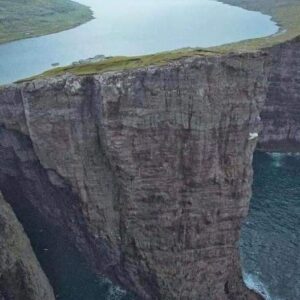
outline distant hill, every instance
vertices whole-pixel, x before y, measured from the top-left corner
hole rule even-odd
[[[237,50],[242,51],[246,51],[273,46],[273,45],[293,39],[300,36],[300,0],[218,0],[225,3],[236,6],[255,11],[259,11],[272,17],[273,20],[278,24],[280,28],[279,32],[273,35],[257,39],[248,40],[236,43],[229,44],[214,48],[214,50],[231,51]]]
[[[69,0],[0,0],[0,43],[36,36],[57,32],[74,27],[87,21],[92,19],[92,12],[88,7]]]
[[[251,10],[257,10],[270,15],[278,8],[286,6],[299,5],[299,0],[226,0],[223,2],[233,5],[242,7]]]

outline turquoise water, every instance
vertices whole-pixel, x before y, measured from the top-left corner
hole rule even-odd
[[[107,1],[101,0],[78,0],[76,1],[90,6],[94,13],[95,19],[76,28],[62,32],[41,37],[18,41],[6,44],[0,46],[0,84],[8,83],[19,79],[37,74],[50,68],[53,63],[64,65],[100,54],[108,56],[123,55],[137,55],[146,54],[186,47],[209,47],[242,40],[270,35],[276,33],[278,29],[277,25],[267,16],[257,12],[248,11],[241,8],[230,6],[216,1],[208,0],[114,0]]]
[[[250,212],[248,217],[243,227],[241,238],[241,250],[245,275],[245,281],[250,287],[260,291],[267,300],[296,300],[300,299],[300,155],[269,154],[256,152],[254,158],[254,173],[253,196],[251,201]]]

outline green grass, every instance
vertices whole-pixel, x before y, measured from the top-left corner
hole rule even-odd
[[[211,49],[218,49],[226,52],[229,51],[255,51],[264,48],[270,47],[294,38],[300,35],[300,0],[224,0],[223,2],[233,5],[242,7],[251,10],[258,11],[271,16],[273,20],[280,26],[280,33],[271,36],[255,39],[219,46]]]
[[[89,63],[80,65],[72,66],[60,67],[49,70],[39,75],[29,78],[18,81],[19,82],[23,82],[28,81],[39,78],[45,78],[64,74],[69,73],[76,75],[83,75],[96,74],[111,71],[126,70],[144,67],[152,65],[165,65],[169,63],[180,59],[189,57],[194,56],[215,56],[222,53],[222,52],[213,51],[204,49],[183,49],[181,50],[177,50],[159,53],[150,55],[131,57],[122,56],[112,57],[102,61],[94,63]]]
[[[76,26],[92,19],[92,11],[87,7],[69,0],[0,0],[0,43],[42,35],[62,31]]]

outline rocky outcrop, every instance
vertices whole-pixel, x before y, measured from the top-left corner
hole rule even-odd
[[[24,232],[22,227],[18,221],[11,208],[4,200],[0,193],[0,300],[39,300],[43,299],[48,300],[54,300],[55,298],[51,287],[34,254],[29,241]]]
[[[263,124],[259,145],[259,149],[281,151],[300,151],[300,63],[300,38],[296,38],[295,40],[276,46],[270,49],[271,65],[266,102],[262,111],[261,116]]]
[[[30,208],[49,222],[61,228],[85,255],[92,267],[133,291],[142,299],[231,299],[258,299],[256,295],[246,289],[241,278],[237,245],[241,221],[246,216],[251,192],[252,170],[251,165],[256,139],[249,139],[250,133],[258,132],[260,124],[258,116],[265,99],[267,84],[267,69],[265,53],[188,58],[163,66],[156,66],[135,70],[80,77],[69,75],[10,86],[0,90],[0,188],[15,210]]]

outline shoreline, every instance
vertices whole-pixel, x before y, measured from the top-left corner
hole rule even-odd
[[[27,32],[22,31],[17,33],[11,32],[0,32],[0,46],[12,43],[23,40],[45,36],[58,33],[72,29],[87,23],[95,19],[94,15],[94,11],[88,6],[76,1],[71,0],[67,0],[63,5],[66,5],[58,8],[66,10],[70,8],[68,6],[72,5],[73,11],[68,11],[65,13],[53,13],[53,17],[50,13],[44,17],[49,18],[47,24],[42,25],[46,28],[40,28],[38,22],[43,15],[33,15],[32,19],[36,19],[37,24]],[[25,22],[23,26],[31,26],[31,24],[28,25],[24,19],[20,19],[19,22]],[[14,27],[20,27],[20,24],[16,23],[11,25]],[[9,12],[7,18],[9,21],[10,14]],[[27,7],[28,10],[31,7]],[[49,10],[51,13],[51,7]],[[40,7],[43,9],[43,6]],[[53,27],[49,26],[52,25]]]
[[[276,27],[276,32],[270,35],[262,36],[258,38],[250,39],[246,39],[230,43],[225,43],[220,45],[203,48],[198,47],[194,48],[186,48],[163,51],[164,52],[153,52],[153,54],[132,56],[131,55],[117,56],[118,55],[106,56],[111,59],[94,63],[88,62],[79,66],[77,65],[72,65],[72,62],[68,63],[64,63],[56,59],[48,63],[59,63],[59,65],[50,67],[50,66],[44,71],[36,72],[31,76],[22,76],[21,79],[13,79],[12,82],[20,82],[29,80],[33,78],[55,75],[69,71],[76,73],[77,71],[81,74],[91,73],[100,71],[113,69],[132,68],[160,64],[186,57],[195,56],[205,56],[229,54],[230,53],[255,52],[261,48],[257,47],[252,48],[251,45],[265,41],[274,41],[276,38],[286,36],[288,30],[274,15],[263,10],[257,10],[253,7],[248,7],[236,5],[229,0],[217,0],[217,2],[230,6],[234,6],[246,10],[256,12],[269,17]],[[83,1],[78,0],[77,4],[85,6],[91,13],[91,18],[87,21],[63,30],[57,31],[57,33],[63,32],[70,30],[81,25],[89,23],[90,21],[98,19],[97,15],[92,5],[87,4],[82,4]],[[38,35],[41,37],[56,33],[52,32],[51,33]],[[101,54],[107,54],[99,51],[96,55]],[[82,54],[82,59],[89,56]],[[7,84],[8,82],[1,84],[2,85]],[[74,59],[73,61],[80,60],[78,59]]]
[[[33,35],[27,37],[21,38],[12,39],[7,41],[1,41],[0,39],[0,46],[16,42],[18,41],[31,39],[49,35],[58,33],[76,28],[77,27],[87,23],[95,19],[95,18],[92,14],[92,17],[86,21],[80,22],[69,27],[66,27],[59,29],[50,32]]]

